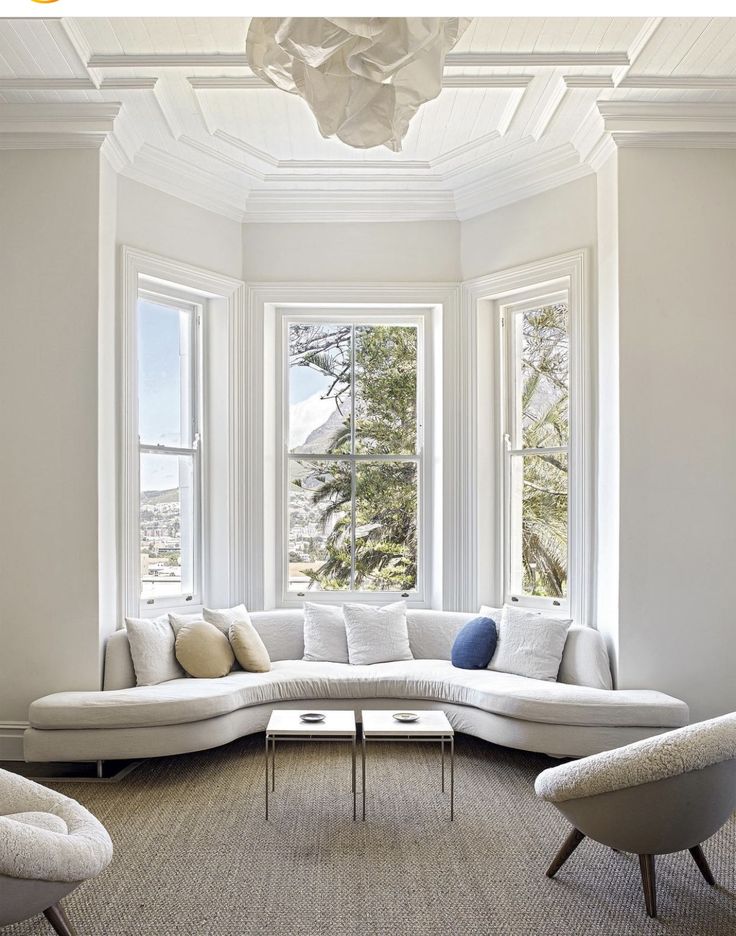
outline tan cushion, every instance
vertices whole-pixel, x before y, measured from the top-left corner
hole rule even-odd
[[[250,620],[239,620],[231,624],[229,630],[229,640],[238,662],[244,670],[256,673],[271,671],[271,663],[269,655],[264,643]]]
[[[232,668],[234,661],[233,651],[228,640],[218,628],[203,620],[193,620],[180,627],[176,637],[175,647],[177,660],[188,674],[197,678],[215,678],[227,675]]]

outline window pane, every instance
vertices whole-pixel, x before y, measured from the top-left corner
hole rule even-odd
[[[567,303],[558,303],[522,313],[518,316],[520,332],[521,367],[520,384],[517,388],[521,424],[523,448],[533,448],[565,446],[568,441],[569,346],[567,324],[568,312]]]
[[[351,572],[351,542],[350,531],[351,501],[351,465],[347,462],[316,462],[291,459],[289,463],[289,504],[288,585],[291,590],[300,591],[346,590],[350,588]]]
[[[192,443],[192,333],[193,313],[189,310],[182,310],[141,299],[138,303],[138,355],[139,435],[143,444],[161,444],[188,448]]]
[[[356,468],[355,586],[356,590],[375,591],[407,591],[415,589],[417,584],[417,522],[418,508],[417,464],[410,462],[358,462]]]
[[[551,453],[547,455],[516,455],[511,457],[511,492],[510,515],[511,557],[511,590],[514,594],[558,598],[567,596],[568,529],[568,458],[566,454]]]
[[[352,326],[290,324],[289,329],[289,452],[310,454],[326,454],[350,452],[351,361]]]
[[[140,536],[141,558],[141,597],[145,599],[194,593],[194,469],[192,456],[143,453],[140,458]]]
[[[380,325],[376,326],[358,326],[355,330],[355,382],[356,454],[415,454],[417,445],[417,327],[411,326]]]

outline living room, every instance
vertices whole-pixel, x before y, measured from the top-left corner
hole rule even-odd
[[[467,9],[477,16],[447,17],[429,3],[382,17],[256,16],[227,0],[203,5],[79,0],[6,0],[0,20],[1,399],[0,520],[0,933],[163,934],[500,934],[736,933],[736,633],[731,595],[736,519],[733,348],[736,343],[736,17],[679,9],[646,18],[633,9]]]

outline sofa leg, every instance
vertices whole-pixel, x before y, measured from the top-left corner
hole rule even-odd
[[[689,849],[689,850],[697,866],[707,883],[713,887],[716,883],[708,863],[701,846],[697,845]]]
[[[70,922],[61,904],[57,903],[44,910],[44,915],[58,936],[76,936],[76,932]]]
[[[546,873],[546,877],[553,878],[558,871],[586,836],[577,829],[573,828],[552,862]]]
[[[647,914],[653,918],[657,918],[656,891],[655,859],[653,854],[639,854],[639,860]]]

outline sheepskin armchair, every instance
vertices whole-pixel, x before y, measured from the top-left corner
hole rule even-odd
[[[68,936],[74,932],[59,901],[82,882],[99,874],[110,863],[112,856],[112,843],[106,830],[90,812],[72,799],[8,771],[0,770],[0,926],[26,919],[43,911],[56,932],[62,936]]]
[[[586,836],[617,850],[636,853],[639,857],[647,914],[657,917],[654,855],[689,850],[704,878],[712,886],[715,882],[700,844],[720,829],[736,808],[736,712],[662,734],[619,748],[545,770],[536,778],[535,789],[539,797],[554,804],[572,823],[573,829],[546,874],[552,878]]]

